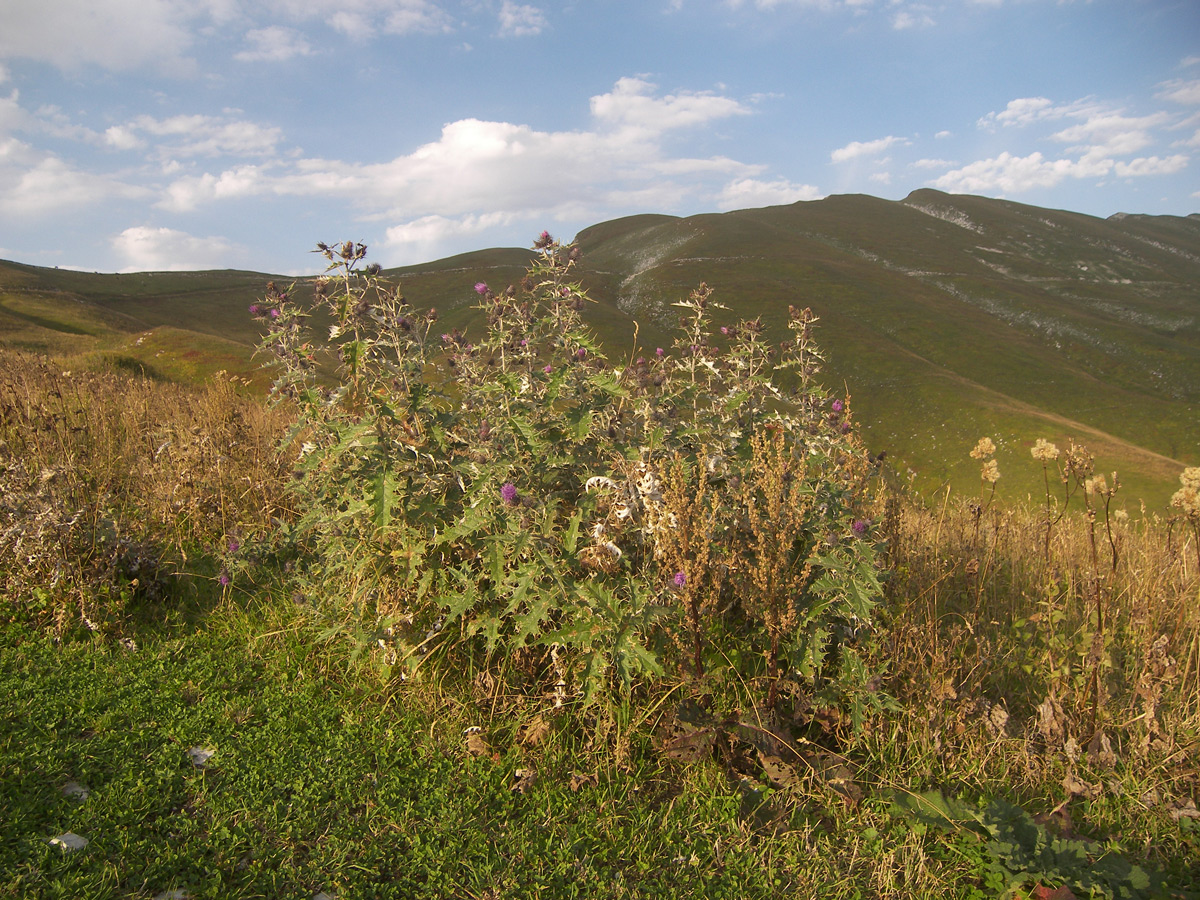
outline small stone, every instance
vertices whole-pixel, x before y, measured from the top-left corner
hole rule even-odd
[[[188,756],[194,766],[198,768],[206,768],[209,759],[214,755],[215,751],[197,746],[190,748],[187,752]]]
[[[87,839],[71,832],[67,832],[50,839],[49,844],[61,847],[66,850],[73,851],[79,850],[87,846],[89,842]]]
[[[70,781],[61,787],[61,793],[65,796],[81,800],[86,800],[90,795],[90,791],[86,786],[82,785],[75,781]]]
[[[160,892],[154,896],[154,900],[187,900],[190,894],[184,889],[178,888]]]

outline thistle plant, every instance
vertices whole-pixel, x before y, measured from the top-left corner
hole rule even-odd
[[[829,398],[815,381],[822,359],[812,339],[812,312],[791,308],[792,341],[771,347],[758,320],[717,327],[712,289],[703,284],[683,300],[679,335],[668,348],[635,348],[627,363],[612,364],[582,321],[589,298],[574,274],[580,251],[543,232],[534,243],[537,259],[520,285],[473,284],[482,329],[436,333],[436,312],[415,310],[366,258],[362,244],[318,245],[330,268],[314,285],[312,307],[277,289],[252,310],[267,329],[261,347],[279,369],[274,395],[298,411],[289,446],[297,461],[293,489],[302,515],[292,536],[306,561],[307,585],[323,615],[374,644],[384,642],[388,660],[415,670],[431,656],[502,667],[519,656],[569,679],[575,694],[589,702],[614,683],[629,691],[637,681],[676,673],[702,678],[712,665],[737,665],[743,677],[766,679],[768,704],[775,705],[783,678],[838,699],[840,679],[869,677],[851,645],[867,636],[878,587],[875,540],[865,511],[870,487],[867,455],[853,434],[848,399]],[[326,341],[312,334],[315,306],[332,321]],[[333,387],[321,382],[331,360],[338,373]],[[786,371],[788,390],[773,380]]]

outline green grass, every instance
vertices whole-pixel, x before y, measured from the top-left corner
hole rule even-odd
[[[646,731],[636,735],[632,756],[618,764],[611,752],[586,747],[587,730],[567,729],[533,748],[515,742],[514,719],[489,722],[487,711],[449,691],[420,686],[392,689],[351,669],[338,652],[312,644],[301,622],[278,612],[248,616],[226,605],[195,626],[145,632],[136,650],[82,636],[60,643],[8,626],[0,661],[0,803],[6,811],[0,854],[0,894],[25,897],[126,897],[183,889],[192,897],[311,897],[321,890],[340,897],[776,897],[828,882],[831,897],[868,892],[869,861],[887,849],[877,830],[857,848],[858,862],[844,852],[870,823],[891,828],[878,803],[835,820],[820,810],[795,810],[779,832],[757,829],[754,804],[714,766],[675,766],[648,753]],[[942,864],[947,896],[971,896],[972,879],[953,859]],[[483,724],[495,755],[474,756],[467,752],[463,728]],[[70,853],[47,842],[65,831],[89,840],[85,849]],[[194,767],[186,752],[195,745],[215,751],[205,768]],[[62,787],[73,780],[91,791],[85,800],[64,796]],[[523,792],[512,789],[522,769],[537,771],[531,786]],[[927,865],[939,865],[918,840],[910,849]]]

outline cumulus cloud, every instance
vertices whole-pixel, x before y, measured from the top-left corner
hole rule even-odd
[[[892,136],[866,142],[853,142],[831,152],[831,160],[835,163],[841,163],[868,156],[876,156],[882,153],[892,146],[897,144],[905,145],[909,142],[903,138]]]
[[[181,231],[160,227],[135,226],[126,229],[111,239],[111,245],[126,263],[123,272],[151,271],[193,271],[227,266],[237,252],[228,240],[218,237],[196,237]]]
[[[816,197],[816,189],[784,181],[756,181],[763,168],[722,156],[693,157],[672,152],[674,140],[689,129],[746,111],[737,100],[709,93],[680,92],[662,95],[642,79],[621,79],[610,92],[591,98],[593,128],[570,131],[541,131],[527,125],[470,118],[447,123],[437,138],[391,160],[377,163],[311,158],[274,158],[200,174],[189,172],[173,179],[162,191],[158,204],[165,210],[184,212],[218,201],[256,196],[335,197],[356,204],[362,217],[387,223],[390,245],[430,249],[440,240],[480,233],[503,222],[531,219],[600,218],[612,211],[676,209],[685,202],[703,207],[715,203],[779,203]]]
[[[260,29],[253,29],[247,32],[246,37],[248,48],[235,54],[235,59],[246,62],[282,62],[294,57],[311,55],[314,51],[306,38],[300,33],[293,29],[280,26],[270,26]]]
[[[1123,177],[1132,177],[1174,174],[1186,168],[1189,162],[1189,157],[1182,155],[1174,155],[1166,158],[1160,158],[1156,156],[1139,158],[1126,162],[1116,162],[1114,166],[1114,174]]]
[[[531,36],[539,34],[547,27],[548,23],[545,16],[541,10],[533,6],[514,3],[510,0],[505,0],[499,14],[499,34],[503,37],[514,37]]]
[[[626,77],[618,80],[611,92],[591,98],[590,104],[592,116],[602,125],[620,130],[626,138],[650,137],[674,129],[699,125],[736,115],[746,115],[751,111],[739,101],[709,92],[681,92],[660,98],[654,95],[655,85],[640,78]]]
[[[1150,129],[1164,124],[1169,120],[1165,114],[1155,114],[1148,116],[1133,118],[1112,112],[1095,112],[1079,124],[1071,126],[1052,135],[1052,139],[1065,143],[1076,145],[1072,150],[1110,155],[1127,155],[1152,144]]]
[[[805,184],[796,184],[784,178],[767,181],[751,178],[739,178],[727,183],[717,197],[717,208],[723,210],[740,209],[789,204],[801,201],[809,201],[819,199],[823,196],[817,187]]]
[[[996,191],[1008,194],[1054,186],[1074,173],[1075,165],[1070,159],[1048,160],[1039,151],[1020,158],[1006,151],[996,157],[977,161],[943,175],[932,182],[933,186],[949,192],[962,193],[985,193]]]

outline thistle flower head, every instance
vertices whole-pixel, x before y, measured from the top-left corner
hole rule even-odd
[[[474,285],[474,291],[482,296],[487,294],[489,290],[488,285],[484,282],[479,282]]]
[[[990,484],[994,484],[1000,479],[1000,474],[997,461],[993,459],[988,459],[983,464],[981,468],[981,479]]]
[[[990,437],[981,437],[974,448],[970,452],[971,458],[981,460],[994,455],[996,448],[994,443]]]
[[[1034,459],[1046,462],[1057,460],[1060,454],[1056,445],[1043,439],[1039,438],[1031,450],[1031,454]]]
[[[501,498],[506,505],[513,505],[517,502],[518,493],[517,488],[510,482],[506,482],[500,489],[500,494]]]
[[[673,583],[675,587],[680,588],[685,587],[687,580],[686,572],[680,571],[673,576]]]

